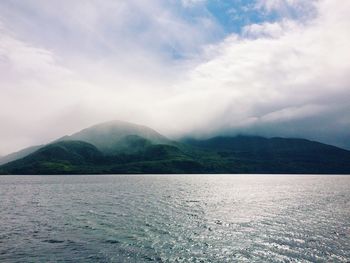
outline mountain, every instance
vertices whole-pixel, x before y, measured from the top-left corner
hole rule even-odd
[[[0,174],[107,174],[120,173],[124,174],[153,173],[157,174],[174,173],[252,173],[331,174],[350,174],[350,151],[329,145],[303,139],[283,138],[267,138],[251,136],[221,137],[216,137],[204,140],[187,139],[176,142],[169,139],[150,128],[144,126],[118,121],[114,121],[96,125],[69,136],[65,136],[47,145],[28,148],[17,153],[17,157],[27,153],[27,156],[0,166]]]
[[[45,174],[68,173],[77,173],[77,167],[80,167],[79,171],[89,172],[85,169],[80,169],[88,165],[97,163],[102,158],[103,154],[94,146],[85,142],[79,141],[61,141],[43,147],[31,154],[23,158],[6,164],[0,167],[0,171],[4,169],[7,173],[16,174]]]
[[[0,167],[0,174],[84,174],[137,173],[188,173],[200,170],[200,164],[188,156],[175,146],[158,144],[157,146],[146,141],[146,146],[137,151],[131,150],[114,155],[106,155],[93,145],[82,141],[77,141],[70,140],[56,142],[45,146],[24,158],[8,163]]]
[[[121,152],[121,148],[125,148],[125,143],[127,144],[134,140],[134,144],[138,137],[139,138],[144,139],[151,144],[172,144],[171,140],[160,134],[154,130],[145,126],[130,123],[122,121],[112,121],[110,122],[102,123],[83,130],[70,136],[66,136],[61,139],[66,140],[79,140],[84,141],[90,143],[94,145],[100,150],[105,153],[110,154]],[[133,138],[129,136],[138,136]]]
[[[34,152],[42,147],[43,147],[43,145],[39,145],[37,146],[32,146],[21,150],[17,152],[12,153],[8,155],[4,156],[0,158],[0,165],[2,165],[11,162],[15,160],[20,159]]]
[[[145,126],[134,124],[127,122],[116,120],[95,125],[73,134],[69,136],[67,135],[53,141],[53,143],[61,141],[76,140],[84,141],[94,145],[103,152],[109,154],[118,153],[128,149],[135,152],[135,148],[128,145],[134,140],[134,147],[136,142],[137,138],[145,139],[152,144],[169,144],[171,145],[175,143],[152,129]],[[0,158],[0,165],[2,165],[22,158],[45,146],[46,145],[39,145],[26,148],[17,152],[15,152]],[[134,139],[131,137],[135,136]]]
[[[249,173],[330,173],[350,173],[350,151],[345,150],[337,147],[313,141],[303,139],[285,138],[266,138],[254,136],[238,136],[234,137],[216,137],[206,140],[187,139],[183,141],[191,146],[216,152],[221,158],[230,172]]]
[[[332,156],[339,158],[340,157],[348,158],[350,152],[346,150],[333,146],[317,142],[304,139],[290,138],[281,138],[277,137],[273,138],[267,138],[255,136],[240,136],[232,137],[216,137],[206,140],[199,140],[191,139],[183,140],[185,143],[196,147],[213,150],[221,152],[245,154],[256,155],[262,155],[270,157],[274,155],[281,156],[281,155],[290,157],[290,154],[304,155],[312,155],[319,158],[327,159]]]
[[[6,164],[0,167],[0,173],[11,174],[67,174],[92,173],[183,173],[199,171],[200,164],[181,149],[187,148],[180,143],[172,141],[150,128],[143,126],[120,121],[113,121],[96,125],[88,128],[69,136],[62,137],[47,145],[42,146],[25,157]]]

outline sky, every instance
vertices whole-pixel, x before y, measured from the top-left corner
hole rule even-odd
[[[31,145],[47,143],[66,134],[70,134],[97,123],[117,119],[147,125],[172,138],[187,136],[203,138],[219,135],[231,135],[244,134],[271,137],[300,137],[331,144],[350,149],[350,1],[338,0],[98,0],[1,0],[0,8],[0,156]]]

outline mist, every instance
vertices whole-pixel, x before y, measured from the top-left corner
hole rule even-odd
[[[239,30],[231,30],[231,24],[224,24],[208,7],[206,1],[129,1],[49,1],[34,0],[22,1],[4,1],[0,2],[0,156],[31,145],[45,143],[67,134],[71,134],[96,123],[117,119],[149,126],[171,138],[245,134],[267,136],[298,137],[316,140],[350,149],[350,105],[348,101],[350,94],[350,2],[339,0],[302,1],[266,0],[249,1],[251,12],[262,14],[265,19],[232,22],[241,25]]]

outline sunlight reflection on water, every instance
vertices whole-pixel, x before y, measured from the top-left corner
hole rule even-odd
[[[90,176],[0,176],[0,262],[153,262],[288,262],[292,261],[305,262],[346,262],[350,260],[350,176],[272,176],[266,175],[246,176],[212,175],[132,176],[106,175]]]

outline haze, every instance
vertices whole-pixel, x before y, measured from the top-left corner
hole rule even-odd
[[[118,0],[90,1],[2,0],[0,7],[0,156],[27,146],[44,143],[94,124],[114,119],[118,119],[147,125],[170,137],[192,136],[207,137],[223,134],[250,134],[266,136],[300,137],[316,140],[350,149],[350,29],[350,1],[338,0],[231,0],[208,1],[204,0]]]

